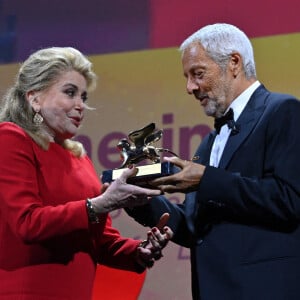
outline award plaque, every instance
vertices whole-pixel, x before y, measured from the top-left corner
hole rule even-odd
[[[102,176],[102,183],[110,182],[118,178],[122,173],[126,167],[134,164],[138,168],[138,172],[136,176],[128,178],[127,182],[133,184],[143,186],[147,186],[147,182],[155,178],[170,175],[176,172],[179,169],[170,162],[161,162],[161,152],[167,152],[175,156],[178,155],[167,149],[154,147],[152,144],[160,139],[163,134],[162,130],[157,130],[154,122],[150,124],[138,130],[133,131],[128,134],[128,139],[125,138],[120,140],[117,146],[120,152],[122,162],[120,167],[116,169],[103,171]],[[140,163],[148,160],[148,163]]]

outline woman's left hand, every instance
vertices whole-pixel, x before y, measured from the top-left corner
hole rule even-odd
[[[151,268],[154,264],[155,261],[160,259],[163,255],[162,254],[162,249],[164,249],[168,243],[168,242],[173,236],[173,231],[167,226],[165,226],[169,218],[169,214],[167,212],[161,216],[159,223],[148,232],[147,233],[147,239],[141,243],[137,249],[137,259],[139,264],[146,268]]]

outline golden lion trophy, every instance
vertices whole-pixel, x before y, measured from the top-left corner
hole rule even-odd
[[[150,124],[140,129],[133,131],[128,134],[128,138],[121,139],[117,145],[121,155],[122,162],[120,167],[116,169],[103,171],[102,176],[102,181],[103,183],[112,181],[119,177],[125,168],[131,165],[135,165],[138,169],[137,175],[128,179],[127,182],[143,186],[147,186],[147,183],[153,179],[158,177],[171,175],[176,171],[176,167],[172,163],[166,162],[161,162],[161,153],[167,152],[177,157],[175,153],[167,149],[162,148],[158,148],[152,145],[154,143],[161,139],[163,132],[162,130],[157,130],[155,123],[150,123]],[[146,164],[140,164],[145,161],[149,162]]]

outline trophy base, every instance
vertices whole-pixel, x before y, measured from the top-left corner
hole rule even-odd
[[[127,183],[133,184],[145,187],[151,187],[148,182],[156,178],[171,175],[178,172],[178,168],[173,164],[169,162],[164,162],[162,163],[158,163],[147,165],[141,166],[137,166],[138,172],[136,176],[128,178]],[[121,169],[107,170],[103,171],[102,176],[102,182],[104,183],[108,182],[109,183],[113,181],[119,177],[125,169],[123,168]]]

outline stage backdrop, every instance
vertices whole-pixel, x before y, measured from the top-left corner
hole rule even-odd
[[[185,80],[182,74],[180,55],[176,47],[154,50],[90,56],[99,79],[97,90],[89,98],[89,105],[97,109],[87,112],[85,122],[77,138],[83,142],[100,175],[103,170],[118,167],[120,163],[120,156],[116,148],[117,142],[131,131],[142,127],[152,122],[156,123],[157,128],[163,129],[164,135],[158,144],[177,153],[184,159],[190,159],[196,147],[212,127],[212,120],[204,115],[198,101],[185,93]],[[191,299],[189,254],[189,250],[178,246],[171,243],[165,251],[163,259],[157,262],[154,268],[150,270],[145,274],[133,277],[130,272],[119,273],[121,277],[114,277],[112,284],[116,296],[108,295],[107,299],[119,299],[118,292],[123,292],[122,299],[136,299],[138,296],[127,296],[122,289],[129,281],[131,277],[137,288],[136,294],[140,294],[139,299]],[[300,57],[299,53],[300,43],[300,33],[290,34],[256,38],[252,39],[257,65],[258,78],[269,89],[293,94],[300,98]],[[114,226],[118,228],[123,235],[135,238],[145,238],[147,230],[129,218],[123,210],[119,210],[111,214]],[[19,65],[15,64],[0,65],[0,92],[1,96],[12,82]],[[95,287],[95,300],[98,299],[98,293],[103,297],[102,291],[108,287],[102,276],[100,268]],[[171,195],[169,201],[181,202],[183,198],[179,195]]]

